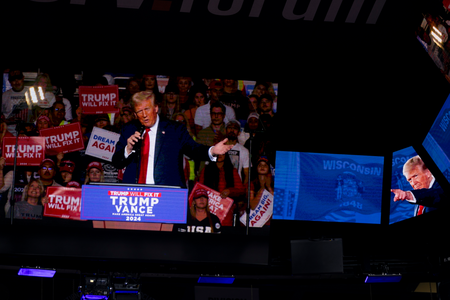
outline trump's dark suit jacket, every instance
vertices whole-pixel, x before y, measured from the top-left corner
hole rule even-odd
[[[436,180],[433,185],[430,189],[426,189],[412,190],[411,191],[415,197],[417,202],[414,204],[418,204],[415,209],[414,214],[416,216],[420,205],[425,207],[423,213],[426,213],[435,210],[439,207],[441,203],[441,199],[445,197],[444,191],[440,186]]]
[[[210,147],[199,144],[194,141],[189,134],[185,126],[181,123],[167,120],[160,118],[156,138],[154,166],[154,180],[156,185],[165,185],[186,187],[186,181],[183,170],[183,153],[191,158],[206,161],[210,160],[208,153]],[[121,135],[114,154],[112,160],[113,165],[119,169],[126,168],[123,179],[123,183],[137,183],[137,176],[140,166],[138,153],[132,153],[126,160],[124,153],[128,138],[140,129],[140,123],[136,122],[130,122],[122,128]]]

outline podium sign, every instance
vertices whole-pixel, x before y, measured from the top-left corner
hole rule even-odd
[[[188,193],[187,189],[163,187],[154,187],[146,185],[83,185],[82,190],[81,219],[92,220],[120,221],[139,222],[149,222],[183,224],[187,222],[187,203]]]

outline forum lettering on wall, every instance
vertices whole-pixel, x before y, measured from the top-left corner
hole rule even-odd
[[[350,0],[335,0],[326,2],[318,0],[295,0],[273,1],[277,4],[275,5],[269,1],[260,0],[250,1],[250,4],[244,0],[208,0],[210,1],[190,0],[175,1],[169,0],[117,0],[116,5],[117,9],[125,9],[155,11],[177,14],[178,13],[204,16],[205,12],[208,14],[222,17],[241,16],[244,18],[262,18],[267,17],[273,19],[280,16],[287,20],[295,21],[299,20],[310,21],[316,20],[330,22],[335,22],[338,15],[346,15],[345,23],[356,23],[358,18],[362,20],[367,24],[376,24],[387,0],[356,1]],[[64,3],[77,6],[89,6],[96,2],[93,0],[71,0]],[[60,0],[29,0],[32,2],[43,2],[47,4],[55,2],[64,2]],[[324,15],[324,19],[319,18]]]
[[[59,187],[51,186],[47,188],[47,193],[48,203],[45,204],[44,211],[44,216],[51,217],[76,220],[80,220],[81,198],[81,189],[77,188]]]
[[[116,133],[96,127],[93,127],[92,133],[89,140],[88,144],[86,148],[86,155],[88,155],[112,162],[112,157],[115,151],[116,146],[120,136],[118,133]]]
[[[119,110],[116,105],[119,99],[118,85],[111,85],[107,86],[79,86],[79,100],[84,114],[97,114],[118,113]]]
[[[85,149],[84,148],[84,143],[82,137],[82,133],[80,123],[76,123],[68,124],[60,126],[40,130],[40,136],[45,137],[46,145],[46,150],[48,155],[55,155],[60,152],[65,153],[73,152]]]
[[[2,149],[3,157],[5,157],[5,165],[14,165],[14,161],[16,145],[16,138],[18,143],[17,152],[17,166],[39,166],[41,162],[45,156],[45,137],[5,137],[3,140],[3,147]]]
[[[82,185],[82,194],[81,219],[90,220],[122,221],[137,222],[149,222],[182,224],[186,223],[187,211],[187,189],[151,186],[147,185],[92,185]]]

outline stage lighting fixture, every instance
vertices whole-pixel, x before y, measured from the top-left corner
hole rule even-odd
[[[91,276],[85,276],[85,285],[81,287],[81,291],[82,295],[81,300],[105,300],[109,299],[112,291],[112,287],[111,287],[109,278],[104,275],[95,275]]]
[[[365,280],[365,283],[377,283],[396,282],[400,282],[402,275],[400,274],[368,274]]]
[[[235,279],[234,276],[230,275],[231,276],[223,275],[201,275],[198,280],[198,283],[215,284],[231,284],[233,283]]]
[[[56,270],[54,269],[43,268],[37,267],[33,268],[29,267],[23,267],[19,269],[18,275],[23,276],[42,277],[48,278],[52,278],[56,272]]]
[[[28,89],[28,90],[25,94],[26,101],[28,105],[30,108],[34,105],[36,105],[44,100],[45,100],[44,92],[42,88],[43,87],[37,87],[37,91],[36,88],[33,86]]]
[[[124,300],[141,299],[139,278],[136,276],[128,276],[117,276],[113,278],[113,284],[114,288],[113,293],[113,300]]]
[[[108,300],[109,296],[97,295],[82,295],[81,300]]]

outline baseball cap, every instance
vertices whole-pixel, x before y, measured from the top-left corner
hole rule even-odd
[[[61,161],[59,170],[61,171],[59,172],[66,172],[73,173],[75,168],[75,163],[73,161],[67,160],[63,160],[65,161]]]
[[[209,87],[210,89],[215,88],[223,88],[223,84],[222,82],[217,80],[213,80],[212,82],[211,80]]]
[[[96,168],[100,170],[101,171],[103,171],[102,164],[100,162],[94,161],[90,163],[89,163],[87,167],[87,171],[88,171],[92,168]]]
[[[229,121],[226,125],[226,129],[227,128],[232,125],[237,125],[239,130],[241,129],[241,125],[239,121],[235,120],[233,120]]]
[[[69,181],[66,185],[66,187],[79,188],[81,188],[81,184],[79,182],[75,181]]]
[[[254,112],[251,112],[248,117],[247,120],[247,122],[250,118],[254,118],[259,119],[259,117],[260,117],[258,113]]]
[[[204,189],[196,189],[194,192],[193,199],[198,199],[196,198],[204,197],[208,198],[208,194],[206,190]]]
[[[41,169],[42,167],[45,163],[50,163],[54,166],[53,167],[55,166],[55,162],[51,159],[50,158],[46,158],[42,160],[40,164]]]

